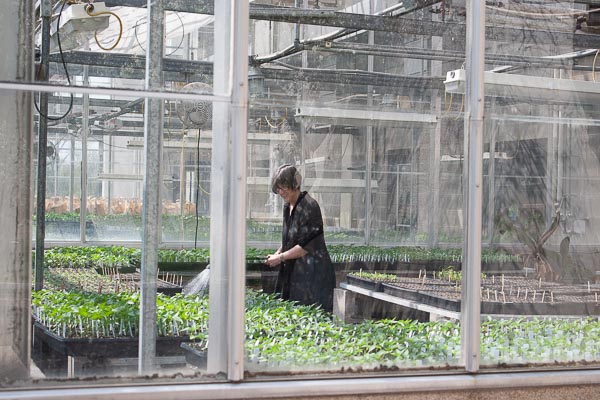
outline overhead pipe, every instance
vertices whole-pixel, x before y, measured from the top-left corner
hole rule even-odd
[[[320,41],[330,41],[364,30],[343,28],[328,34],[322,35],[311,39],[297,40],[291,45],[277,52],[263,56],[253,56],[250,62],[254,65],[257,65],[270,62],[300,52],[307,46]],[[407,10],[393,15],[395,16],[403,15],[431,5],[439,2],[441,0],[429,0],[421,2]],[[379,12],[372,14],[375,16],[380,16],[392,13],[401,8],[405,8],[405,1],[400,2],[400,3],[387,8]]]

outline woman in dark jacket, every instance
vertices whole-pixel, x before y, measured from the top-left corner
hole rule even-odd
[[[272,267],[280,267],[275,291],[284,299],[296,301],[301,304],[308,305],[319,305],[325,310],[331,312],[333,307],[333,290],[335,286],[335,275],[333,267],[324,239],[322,214],[318,203],[305,191],[300,190],[301,176],[295,167],[287,164],[279,167],[272,178],[272,191],[284,199],[283,217],[282,246],[273,254],[268,256],[266,263]]]

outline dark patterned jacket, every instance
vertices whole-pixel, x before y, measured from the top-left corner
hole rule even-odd
[[[324,240],[322,215],[318,202],[304,191],[300,195],[291,214],[289,203],[285,203],[283,213],[282,252],[292,248],[296,245],[300,245],[309,254],[294,260],[286,260],[280,268],[275,291],[280,294],[283,299],[296,301],[305,305],[318,304],[324,309],[331,312],[333,307],[333,290],[335,286],[335,272]]]

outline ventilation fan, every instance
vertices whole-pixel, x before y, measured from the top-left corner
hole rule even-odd
[[[53,162],[56,158],[57,154],[57,150],[55,144],[51,142],[48,142],[46,149],[46,158],[51,162]]]
[[[179,118],[186,128],[195,128],[199,129],[211,127],[212,123],[212,101],[200,100],[196,101],[190,100],[179,100],[176,104],[176,111]],[[200,94],[212,94],[213,91],[211,86],[205,83],[199,82],[192,82],[182,87],[181,92]]]

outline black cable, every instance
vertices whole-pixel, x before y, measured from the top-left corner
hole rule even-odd
[[[199,213],[198,208],[200,185],[200,134],[201,130],[199,128],[198,133],[197,143],[196,174],[196,183],[195,214],[196,220],[195,231],[194,248],[198,247],[197,246],[197,242],[199,222]],[[183,199],[179,200],[183,202]]]
[[[176,48],[166,55],[167,57],[173,54],[178,50],[180,49],[183,43],[185,36],[186,32],[185,31],[185,26],[183,21],[179,13],[175,12],[174,12],[180,22],[182,31],[181,39],[179,43]]]
[[[166,55],[166,57],[167,57],[173,54],[178,50],[180,49],[183,43],[185,36],[186,32],[185,31],[185,26],[183,21],[179,13],[175,12],[174,13],[178,18],[180,22],[182,31],[181,39],[179,43],[175,49]],[[136,41],[138,45],[142,50],[145,54],[146,51],[144,47],[139,40],[138,35],[137,29],[140,24],[140,21],[143,21],[147,18],[143,17],[137,20],[134,26],[134,36]]]
[[[66,2],[66,0],[62,4],[60,11],[58,15],[56,33],[58,45],[62,63],[67,79],[68,84],[71,85],[70,78],[64,57],[62,47],[60,36],[60,21]],[[37,104],[34,95],[34,106],[39,115],[49,120],[53,121],[57,121],[61,120],[67,116],[72,110],[74,99],[73,93],[70,93],[70,101],[68,110],[60,117],[51,117],[48,115],[44,115],[40,110]]]

